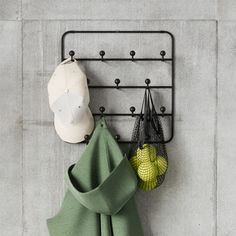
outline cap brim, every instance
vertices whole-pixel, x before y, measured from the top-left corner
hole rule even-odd
[[[54,117],[54,123],[55,129],[58,135],[63,141],[71,143],[78,143],[83,141],[86,134],[90,135],[92,132],[94,128],[94,119],[91,112],[89,108],[88,107],[80,121],[76,124],[72,124],[68,125],[63,124],[60,120],[55,114]]]

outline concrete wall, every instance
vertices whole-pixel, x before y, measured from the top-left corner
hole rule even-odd
[[[77,160],[84,149],[84,145],[72,145],[62,142],[55,133],[52,122],[53,116],[49,109],[46,87],[51,74],[60,59],[60,38],[62,33],[68,29],[89,30],[170,30],[176,36],[176,130],[174,140],[167,146],[170,162],[167,178],[162,187],[150,193],[137,192],[137,201],[146,236],[236,236],[236,191],[235,187],[236,171],[236,131],[235,119],[236,113],[235,73],[236,69],[236,3],[232,0],[157,0],[119,0],[88,1],[76,0],[69,1],[61,0],[41,0],[0,0],[0,116],[0,234],[4,236],[48,236],[45,220],[57,212],[63,199],[65,188],[63,177],[68,166]],[[138,75],[142,66],[124,69],[123,75],[116,64],[109,67],[103,81],[112,82],[115,76],[124,76],[123,83],[131,83],[124,75]],[[120,101],[113,105],[126,111],[131,104],[126,93],[118,92],[117,97],[124,99],[120,107]],[[98,93],[96,103],[91,105],[95,111],[100,103],[109,106],[108,100],[111,94],[107,93],[105,101]],[[97,80],[102,79],[97,70],[102,64],[88,67],[88,72]],[[118,133],[123,134],[122,126],[127,128],[132,127],[126,120],[120,120],[115,128]],[[161,80],[167,70],[160,67],[158,71]],[[137,105],[141,102],[141,90],[131,96],[140,98]],[[134,45],[127,41],[127,49],[131,50]],[[150,74],[150,70],[142,72],[143,78]],[[136,45],[137,50],[142,48],[142,45]],[[164,95],[162,103],[167,102]],[[140,83],[141,79],[134,82]]]

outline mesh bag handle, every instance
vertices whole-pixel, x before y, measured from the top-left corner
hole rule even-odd
[[[148,87],[148,93],[149,99],[151,103],[152,108],[151,109],[151,123],[152,127],[154,130],[159,140],[159,144],[157,145],[159,150],[161,149],[162,154],[168,162],[168,158],[166,148],[164,141],[164,134],[161,121],[160,120],[155,108],[151,92],[151,91]]]
[[[150,135],[150,128],[153,128],[153,129],[159,137],[161,140],[162,143],[164,141],[164,137],[161,137],[159,133],[163,132],[161,124],[160,126],[160,121],[157,114],[152,97],[150,88],[146,88],[145,92],[144,103],[143,101],[144,106],[143,123],[143,132],[140,132],[139,141],[139,146],[142,146],[145,142],[149,140],[151,136]],[[157,120],[159,122],[154,122],[154,119],[155,121]],[[150,121],[150,125],[149,124]]]
[[[158,136],[160,135],[160,128],[163,133],[162,126],[160,125],[160,121],[155,108],[153,100],[151,93],[150,88],[146,89],[148,90],[148,94],[149,102],[151,102],[151,106],[150,111],[151,121],[150,119],[152,127],[155,131]],[[155,115],[157,120],[158,120],[157,124],[155,123],[153,118],[154,118]],[[164,136],[162,141],[163,142],[164,140]]]
[[[139,147],[142,147],[145,142],[149,139],[149,128],[148,121],[149,123],[151,113],[150,104],[148,92],[148,87],[147,89],[146,87],[141,110],[140,114],[139,125],[138,133],[139,131],[138,142]],[[140,131],[140,127],[142,121],[143,123],[143,127]]]
[[[153,128],[157,135],[159,132],[159,127],[156,126],[153,120],[153,115],[157,117],[157,112],[156,112],[154,104],[150,90],[150,88],[146,88],[145,90],[144,97],[143,99],[139,117],[136,120],[134,127],[135,127],[132,135],[132,139],[133,141],[137,141],[139,147],[142,147],[145,142],[149,140],[150,140],[150,127],[149,123],[151,123],[152,128]]]
[[[145,108],[147,101],[147,89],[146,87],[142,103],[141,108],[139,115],[140,116],[137,116],[135,121],[134,128],[133,128],[131,140],[135,142],[137,142],[137,144],[133,144],[132,142],[129,146],[129,153],[128,157],[131,157],[132,151],[133,153],[134,148],[140,147],[142,145],[141,138],[144,129],[142,124],[141,126],[141,124],[143,121],[144,120]]]

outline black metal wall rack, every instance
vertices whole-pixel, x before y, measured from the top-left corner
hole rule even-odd
[[[71,60],[84,61],[99,61],[103,62],[108,61],[134,61],[132,62],[141,61],[155,61],[161,63],[169,62],[171,66],[171,84],[166,86],[150,85],[151,81],[149,78],[145,79],[145,85],[141,86],[134,86],[136,85],[128,86],[123,86],[119,85],[121,80],[117,78],[114,81],[114,85],[108,85],[104,86],[100,85],[89,85],[89,89],[143,89],[147,88],[154,89],[167,89],[171,90],[171,108],[169,113],[166,113],[166,109],[164,105],[160,107],[160,113],[157,114],[161,117],[170,117],[171,121],[170,122],[170,137],[163,142],[168,143],[173,139],[174,135],[175,104],[175,40],[173,34],[168,31],[85,31],[71,30],[66,32],[62,35],[61,42],[61,61],[66,60],[65,51],[65,39],[67,35],[72,34],[158,34],[165,34],[169,36],[171,41],[171,56],[166,58],[166,51],[161,49],[159,57],[154,57],[150,58],[146,57],[135,57],[136,53],[133,49],[129,53],[129,57],[124,58],[110,57],[106,57],[105,50],[101,50],[98,57],[94,58],[74,58],[75,53],[73,50],[69,51],[69,55],[71,58]],[[100,113],[93,113],[94,116],[128,116],[133,117],[141,115],[135,112],[136,108],[133,106],[130,107],[130,113],[109,113],[105,112],[105,107],[101,106],[99,109]],[[121,140],[118,134],[115,137],[118,143],[132,143],[132,141]],[[87,143],[89,140],[89,135],[85,135],[85,142]],[[150,139],[149,143],[154,143]]]

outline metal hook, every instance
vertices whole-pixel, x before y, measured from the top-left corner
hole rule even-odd
[[[88,135],[88,134],[84,136],[85,143],[88,144],[89,143],[90,135]]]
[[[133,60],[136,53],[134,50],[131,50],[130,53],[132,60]]]
[[[134,117],[134,113],[136,109],[133,105],[132,107],[131,105],[130,110],[132,114],[132,117]]]
[[[115,138],[118,142],[120,139],[120,135],[118,133],[116,136],[115,134]]]
[[[119,90],[120,79],[118,78],[116,78],[114,82],[115,82],[117,90],[118,88]]]
[[[102,49],[99,53],[101,57],[102,62],[103,61],[105,53],[104,49],[103,51]]]
[[[70,57],[71,57],[71,61],[74,61],[74,57],[75,53],[72,49],[69,53]]]
[[[99,110],[101,113],[102,118],[104,116],[105,108],[105,107],[101,106],[99,109]]]
[[[162,112],[162,117],[163,117],[166,110],[165,106],[163,106],[160,108],[161,114]]]
[[[145,81],[145,82],[147,86],[148,87],[151,82],[151,80],[147,78]]]
[[[164,58],[166,54],[166,53],[163,49],[160,53],[161,57],[162,57],[162,61],[166,60]]]

